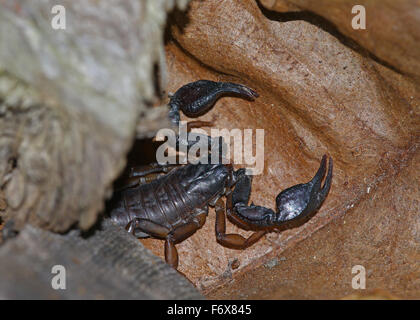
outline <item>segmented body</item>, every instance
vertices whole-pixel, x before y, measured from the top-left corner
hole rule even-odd
[[[327,156],[323,155],[319,169],[312,180],[306,183],[293,186],[279,193],[276,199],[276,211],[262,206],[249,204],[252,180],[243,167],[234,171],[231,165],[217,164],[190,164],[170,170],[174,166],[160,166],[156,164],[130,168],[130,173],[123,190],[119,192],[110,213],[111,219],[138,237],[151,237],[165,240],[165,261],[177,270],[178,264],[178,253],[175,245],[183,241],[204,225],[209,207],[214,206],[216,215],[215,232],[217,242],[226,247],[234,249],[244,249],[254,244],[268,232],[281,231],[285,228],[296,227],[305,222],[317,212],[330,190],[332,178],[333,163],[330,157],[327,171]],[[243,85],[227,82],[215,82],[207,80],[200,80],[182,87],[171,97],[169,117],[174,125],[179,125],[181,109],[187,116],[196,117],[208,111],[214,104],[218,98],[224,95],[236,95],[253,101],[258,95],[255,91]],[[256,231],[246,238],[239,234],[226,232],[226,218],[241,228]],[[168,174],[156,178],[149,175],[163,172]],[[189,122],[191,126],[202,125],[202,121]],[[177,139],[175,147],[181,145],[182,139]],[[212,145],[213,138],[207,135],[208,142]],[[225,156],[220,152],[220,160]],[[223,201],[222,196],[226,196],[226,202]],[[326,174],[324,185],[321,184]],[[194,146],[187,143],[188,148]]]
[[[148,220],[172,230],[190,221],[196,214],[208,213],[208,205],[213,203],[225,192],[226,183],[229,177],[230,172],[230,168],[222,164],[189,164],[184,166],[177,168],[149,183],[126,189],[121,191],[115,201],[110,214],[112,220],[118,224],[124,227],[131,221],[136,218]],[[147,233],[135,232],[136,237],[149,237]]]

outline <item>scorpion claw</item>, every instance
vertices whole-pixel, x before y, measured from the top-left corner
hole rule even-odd
[[[326,197],[329,191],[331,186],[333,165],[332,158],[329,158],[329,164],[328,173],[323,187],[321,189],[321,184],[326,172],[327,155],[324,155],[321,161],[320,167],[312,180],[305,184],[298,184],[281,192],[276,198],[277,212],[276,225],[279,225],[286,221],[295,220],[303,220],[317,211]]]
[[[276,199],[277,212],[270,209],[252,204],[247,206],[250,189],[251,181],[247,176],[243,176],[238,182],[233,194],[233,204],[237,215],[248,223],[257,227],[280,227],[284,226],[288,227],[292,226],[292,221],[298,223],[304,221],[318,210],[328,194],[331,186],[333,166],[332,158],[329,158],[329,166],[324,185],[321,189],[321,184],[327,170],[327,156],[324,154],[319,168],[312,180],[305,184],[299,184],[291,187],[279,193]]]
[[[314,188],[319,189],[321,184],[321,182],[325,174],[326,168],[326,156],[325,154],[322,158],[320,166],[317,172],[313,178],[309,183],[312,183],[314,186]]]
[[[216,82],[208,80],[200,80],[195,82],[185,85],[176,91],[176,93],[171,97],[169,102],[170,108],[169,117],[174,124],[178,125],[180,119],[179,110],[189,117],[197,117],[207,112],[222,95],[236,95],[253,101],[259,94],[246,86],[229,82]]]
[[[232,194],[232,203],[234,207],[235,213],[239,215],[243,219],[250,224],[258,226],[263,226],[270,223],[275,216],[275,214],[273,210],[260,206],[255,205],[253,202],[248,206],[249,199],[251,191],[252,175],[247,175],[244,169],[240,169],[235,172],[237,181],[236,180],[235,188]]]

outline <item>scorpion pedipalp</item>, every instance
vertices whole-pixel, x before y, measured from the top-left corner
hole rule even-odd
[[[299,184],[280,192],[276,198],[277,211],[265,207],[248,204],[251,192],[252,176],[247,174],[248,169],[240,168],[234,171],[232,164],[225,163],[225,143],[222,136],[214,138],[205,134],[197,134],[190,132],[190,128],[205,125],[212,125],[212,122],[196,121],[187,126],[187,135],[177,135],[170,145],[187,153],[197,150],[196,154],[201,162],[191,162],[185,165],[169,165],[152,164],[132,168],[110,204],[110,217],[114,223],[124,227],[135,236],[139,238],[150,237],[165,240],[165,261],[174,268],[178,268],[178,253],[175,245],[191,236],[204,225],[210,207],[214,206],[216,215],[215,232],[217,242],[226,247],[236,249],[244,249],[254,244],[268,232],[279,231],[303,224],[317,211],[328,194],[331,187],[333,164],[331,157],[327,171],[327,155],[323,156],[319,169],[313,178],[307,184]],[[171,97],[169,117],[174,125],[179,125],[180,110],[189,117],[195,117],[206,113],[220,97],[225,95],[238,96],[253,101],[258,95],[255,91],[243,85],[227,82],[217,82],[206,80],[201,80],[183,86]],[[247,237],[234,233],[227,233],[226,226],[227,218],[242,229],[256,231]],[[220,160],[214,164],[213,158]],[[226,197],[226,205],[223,201],[222,197]],[[321,185],[326,174],[325,183]]]
[[[279,193],[276,199],[276,212],[270,209],[260,206],[252,205],[248,206],[246,201],[238,194],[242,192],[249,194],[250,186],[251,181],[244,177],[237,183],[240,188],[234,191],[233,196],[234,215],[236,214],[247,223],[257,228],[272,227],[280,228],[297,226],[307,221],[319,208],[329,192],[331,186],[333,166],[332,158],[329,158],[329,167],[323,188],[321,184],[327,170],[326,169],[327,156],[323,155],[320,166],[314,177],[308,183],[295,185]],[[249,189],[247,190],[247,183]]]

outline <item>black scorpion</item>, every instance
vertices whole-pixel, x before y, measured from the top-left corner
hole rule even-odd
[[[293,186],[279,193],[276,199],[276,211],[252,204],[248,204],[251,191],[252,177],[242,168],[234,170],[232,164],[210,164],[162,165],[155,163],[147,166],[131,168],[128,185],[118,192],[110,212],[111,220],[124,227],[135,236],[139,238],[153,237],[165,241],[165,258],[167,263],[177,270],[178,264],[178,254],[175,245],[188,238],[204,225],[210,207],[215,207],[216,217],[216,239],[221,245],[235,249],[244,249],[252,245],[268,232],[279,231],[301,225],[317,212],[329,192],[332,180],[333,164],[331,157],[327,168],[327,156],[324,155],[317,173],[309,182]],[[208,111],[220,96],[227,95],[234,95],[253,100],[259,96],[256,92],[245,86],[228,82],[217,82],[202,80],[182,86],[171,98],[169,116],[175,125],[180,121],[179,110],[190,117],[197,117]],[[233,223],[246,230],[254,230],[247,239],[238,234],[226,234],[226,216]],[[226,209],[222,198],[226,196]],[[322,187],[322,181],[326,175],[325,182]]]

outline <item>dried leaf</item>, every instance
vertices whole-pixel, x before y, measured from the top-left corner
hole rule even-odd
[[[364,256],[364,264],[370,264],[374,260],[381,272],[375,280],[377,285],[385,285],[380,276],[385,269],[381,267],[386,254],[374,251],[386,245],[385,239],[400,251],[387,269],[397,276],[414,271],[416,264],[413,254],[419,246],[418,229],[418,201],[398,198],[409,189],[410,199],[419,198],[420,193],[414,182],[419,180],[414,159],[417,155],[420,128],[418,83],[410,77],[401,74],[386,65],[372,59],[370,55],[349,46],[322,24],[291,18],[277,20],[267,16],[254,1],[224,0],[191,1],[188,15],[174,14],[172,29],[173,41],[169,41],[166,48],[169,72],[169,92],[173,92],[185,83],[199,79],[208,79],[243,83],[257,90],[261,95],[255,102],[249,102],[234,98],[223,98],[202,120],[214,120],[216,128],[265,129],[265,172],[253,180],[252,202],[273,208],[276,195],[282,190],[295,184],[308,181],[316,170],[322,154],[328,153],[333,157],[335,166],[331,192],[317,215],[305,225],[279,234],[271,234],[244,252],[226,249],[217,244],[214,234],[214,214],[210,213],[205,226],[195,235],[179,245],[180,269],[206,293],[215,298],[270,297],[274,291],[277,297],[289,297],[281,279],[294,274],[294,297],[343,297],[350,286],[347,280],[331,292],[331,282],[319,287],[317,280],[327,277],[332,265],[336,266],[330,277],[340,282],[339,275],[346,271],[346,278],[351,277],[351,265],[359,263],[357,250],[364,250],[365,242],[351,238],[352,233],[374,235],[375,239],[364,239],[372,244],[368,251],[373,257]],[[295,257],[286,267],[273,271],[260,268],[267,260],[285,254]],[[298,273],[315,268],[309,263],[318,250],[322,251],[322,264],[316,264],[321,277],[300,277]],[[418,287],[407,280],[400,284],[394,283],[392,287],[398,295],[412,297]],[[232,272],[235,282],[229,282],[223,275],[234,257],[240,261],[240,267]],[[157,254],[162,254],[162,242],[148,239],[145,244]],[[403,185],[391,187],[404,168],[403,177],[416,176]],[[348,238],[343,237],[339,226],[345,217]],[[404,257],[405,268],[398,269],[397,261]],[[269,277],[277,279],[271,286],[265,286]],[[373,234],[372,227],[390,225],[385,229],[379,229]],[[249,234],[235,227],[230,227],[230,231]],[[344,264],[339,262],[347,255],[352,255]],[[398,62],[405,58],[399,54]],[[293,273],[294,263],[299,265]],[[404,215],[404,222],[398,217]]]

